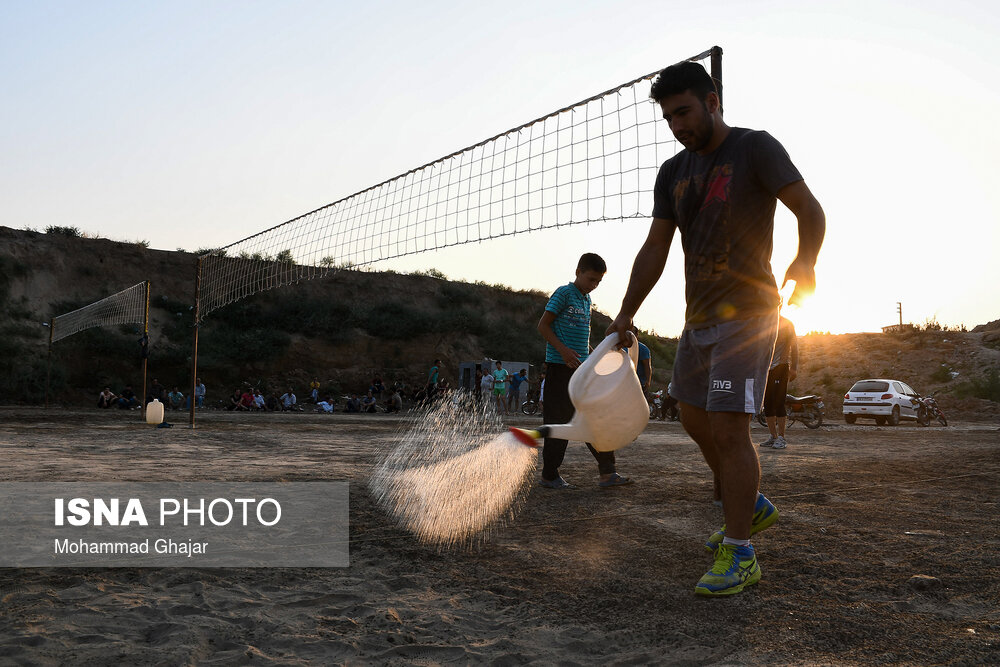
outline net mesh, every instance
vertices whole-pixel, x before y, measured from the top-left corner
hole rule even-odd
[[[201,257],[200,318],[218,308],[264,290],[324,276],[338,268],[361,267],[402,256],[521,233],[570,225],[649,216],[652,209],[652,190],[659,165],[679,150],[657,106],[649,100],[649,90],[658,70],[422,166]],[[708,66],[711,50],[690,59]]]
[[[117,324],[144,324],[146,315],[146,282],[142,282],[117,293],[76,310],[53,318],[51,324],[51,341],[54,342],[73,335],[89,328]]]

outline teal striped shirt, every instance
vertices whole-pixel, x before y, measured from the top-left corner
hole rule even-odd
[[[589,295],[584,295],[572,282],[557,289],[550,298],[545,309],[556,316],[552,324],[552,330],[561,342],[578,353],[581,362],[589,356],[590,325],[591,315],[591,299]],[[565,360],[553,346],[547,343],[546,348],[546,362],[564,364]]]

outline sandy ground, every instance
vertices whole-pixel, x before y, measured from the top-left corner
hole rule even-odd
[[[1000,423],[963,423],[945,428],[847,426],[839,422],[812,432],[795,425],[787,451],[762,450],[763,490],[782,511],[778,525],[754,538],[764,575],[759,585],[732,599],[699,599],[692,587],[711,562],[701,543],[721,523],[721,512],[711,504],[711,480],[698,452],[677,423],[652,423],[638,441],[619,452],[619,470],[638,480],[633,486],[599,490],[593,460],[581,444],[571,445],[562,473],[580,489],[555,491],[534,487],[515,521],[475,550],[439,551],[400,531],[371,502],[366,483],[378,446],[392,440],[400,422],[387,416],[199,414],[199,428],[154,429],[140,423],[134,413],[0,409],[0,479],[7,481],[246,480],[348,480],[351,488],[351,567],[338,569],[0,569],[0,660],[20,664],[468,664],[741,664],[998,663],[1000,650]]]

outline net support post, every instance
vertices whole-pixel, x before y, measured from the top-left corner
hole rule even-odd
[[[191,430],[195,429],[196,394],[197,380],[198,340],[200,324],[200,294],[202,267],[202,257],[199,257],[196,264],[194,298],[194,316],[193,337],[191,375],[191,389],[189,405],[189,423]]]
[[[150,292],[150,281],[147,280],[144,287],[145,295],[143,330],[143,338],[140,347],[140,351],[142,359],[142,399],[141,420],[145,422],[146,412],[147,379],[148,357],[149,312]]]
[[[49,337],[47,355],[46,384],[45,382],[45,407],[47,411],[49,409],[49,405],[51,377],[51,363],[53,340],[54,320],[52,318],[47,325],[49,329]]]
[[[723,91],[722,68],[722,59],[723,51],[721,47],[714,45],[710,51],[710,59],[711,75],[715,82],[720,103],[720,113],[723,113]]]

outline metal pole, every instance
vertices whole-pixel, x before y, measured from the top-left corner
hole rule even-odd
[[[48,324],[49,330],[49,338],[47,356],[47,367],[45,393],[45,407],[47,411],[49,407],[50,386],[51,370],[51,362],[54,326],[54,321],[50,320]]]
[[[711,57],[711,75],[715,82],[720,103],[720,113],[722,112],[723,106],[722,60],[723,49],[718,46],[713,46],[710,51]]]
[[[141,420],[145,422],[146,412],[146,395],[147,375],[148,353],[149,313],[150,287],[150,280],[145,281],[145,300],[144,323],[144,333],[143,340],[145,342],[141,345],[142,357],[142,377]]]
[[[200,290],[202,263],[202,259],[200,256],[197,261],[195,283],[194,312],[194,326],[192,360],[191,383],[191,394],[189,418],[190,428],[195,429],[195,408],[196,402],[195,391],[197,383],[197,371],[198,339],[200,323]]]

